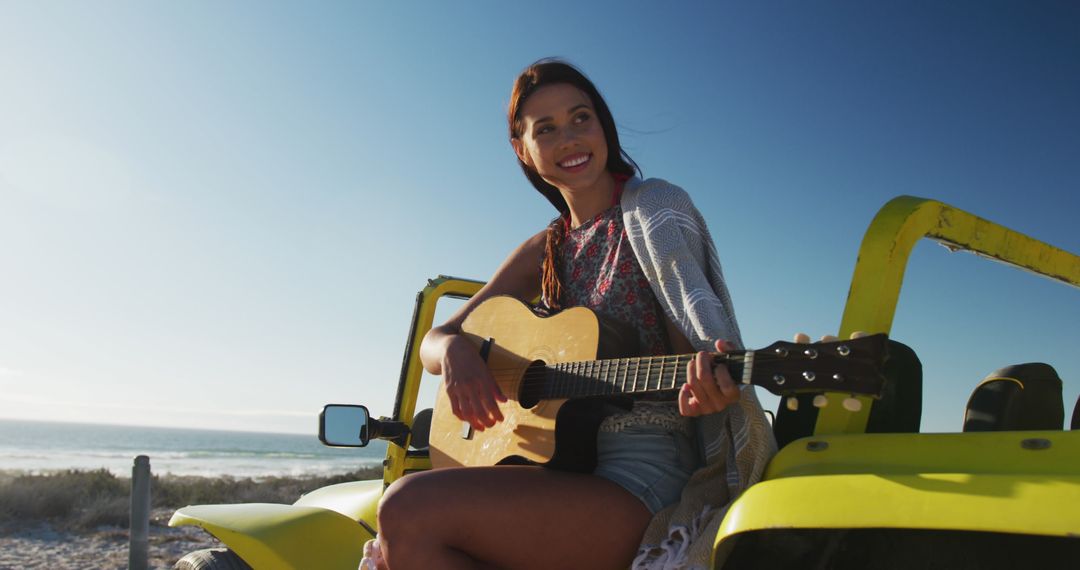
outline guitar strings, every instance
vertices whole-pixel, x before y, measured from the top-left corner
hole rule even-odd
[[[612,359],[547,363],[533,365],[538,361],[522,358],[520,362],[528,364],[518,366],[488,367],[493,373],[510,372],[516,372],[523,369],[527,370],[526,374],[531,373],[544,374],[557,367],[578,366],[593,371],[603,368],[609,368],[614,367],[620,370],[624,367],[636,366],[646,368],[650,366],[666,366],[674,364],[684,365],[696,358],[696,354],[685,354],[648,357],[636,357]],[[747,360],[743,354],[720,354],[713,356],[713,364],[741,364]],[[766,354],[755,354],[752,360],[756,363],[769,363],[783,361],[792,362],[792,358]]]
[[[686,377],[679,372],[697,356],[692,354],[582,361],[495,368],[490,369],[493,375],[513,379],[519,377],[521,399],[543,399],[547,397],[575,397],[621,393],[675,390],[686,384]],[[713,354],[713,363],[718,364],[739,364],[748,361],[744,353]],[[776,362],[795,362],[791,357],[767,353],[755,352],[754,361],[759,364],[768,364]],[[852,366],[858,359],[854,358],[845,360],[845,365]]]
[[[557,396],[571,397],[576,396],[602,395],[615,393],[676,390],[687,382],[683,372],[686,364],[697,358],[695,354],[561,363],[526,369],[519,381],[524,384],[520,391],[521,399],[529,400]],[[740,355],[728,355],[724,358],[715,360],[740,362],[745,359]]]

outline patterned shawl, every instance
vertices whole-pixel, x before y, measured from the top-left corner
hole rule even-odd
[[[661,179],[628,179],[621,201],[625,228],[636,256],[666,314],[697,350],[713,351],[715,339],[723,339],[742,349],[742,341],[715,247],[703,218],[684,190]],[[776,451],[775,439],[752,386],[745,386],[738,403],[721,412],[698,418],[698,436],[704,451],[705,463],[690,479],[679,502],[656,514],[648,527],[633,565],[633,569],[693,569],[710,567],[714,540],[727,509],[743,490],[760,479],[768,461]]]

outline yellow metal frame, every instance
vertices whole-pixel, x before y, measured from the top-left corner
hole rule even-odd
[[[440,276],[429,281],[427,286],[419,292],[409,338],[403,362],[394,419],[405,422],[410,425],[415,414],[423,368],[419,358],[415,353],[419,348],[424,335],[432,328],[436,308],[439,300],[444,297],[466,299],[477,293],[485,282],[444,276]],[[390,444],[388,449],[384,465],[384,484],[388,485],[410,471],[431,469],[430,460],[425,456],[410,455],[406,447]]]
[[[855,331],[874,333],[890,331],[908,259],[916,243],[923,238],[935,240],[955,251],[969,251],[1080,288],[1080,257],[995,223],[937,201],[909,196],[899,196],[881,208],[865,233],[858,255],[838,335],[843,339]],[[857,433],[865,431],[871,400],[863,396],[862,411],[852,414],[839,403],[847,394],[828,394],[830,405],[820,410],[814,434]]]
[[[1080,503],[1080,432],[1006,432],[943,434],[865,434],[871,401],[865,398],[861,413],[852,413],[835,401],[819,412],[814,436],[790,443],[772,459],[761,482],[748,489],[730,508],[714,541],[714,565],[719,568],[742,533],[768,529],[886,528],[979,531],[1066,537],[1080,537],[1080,510],[1061,507]],[[935,240],[955,251],[968,251],[1080,288],[1080,257],[940,202],[903,195],[888,202],[869,225],[860,248],[839,333],[844,338],[856,330],[889,333],[908,260],[915,243],[922,238]]]

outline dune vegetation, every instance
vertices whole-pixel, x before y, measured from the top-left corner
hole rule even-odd
[[[71,470],[37,474],[14,472],[0,472],[0,529],[42,522],[67,530],[88,530],[103,526],[128,527],[129,518],[131,479],[102,470]],[[292,503],[303,494],[326,485],[381,477],[381,467],[371,467],[346,474],[329,476],[240,478],[154,475],[151,484],[152,509],[173,509],[192,504],[219,504],[255,502]]]

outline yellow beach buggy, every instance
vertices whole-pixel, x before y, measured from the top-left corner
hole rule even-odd
[[[823,387],[824,394],[798,393],[782,403],[772,424],[781,448],[758,483],[746,490],[732,505],[714,541],[713,568],[724,568],[1064,568],[1080,566],[1080,411],[1075,403],[1062,401],[1062,383],[1049,365],[1028,364],[1000,370],[977,386],[969,401],[962,433],[919,433],[922,398],[921,366],[915,353],[890,339],[881,388],[871,397]],[[356,570],[364,542],[376,534],[376,506],[386,486],[408,473],[432,468],[432,459],[446,457],[443,440],[428,439],[432,410],[416,411],[422,373],[417,352],[420,341],[432,324],[440,298],[467,298],[481,288],[481,282],[441,277],[431,280],[418,295],[392,415],[374,420],[363,406],[327,406],[321,418],[320,438],[330,445],[360,446],[377,437],[389,441],[381,480],[359,481],[324,487],[299,498],[294,504],[193,505],[176,511],[169,525],[199,525],[228,547],[195,552],[180,559],[175,568],[217,570],[242,568]],[[870,224],[860,248],[838,336],[845,338],[855,330],[889,333],[909,255],[918,240],[926,238],[1080,287],[1080,257],[937,201],[901,195],[885,205]]]

